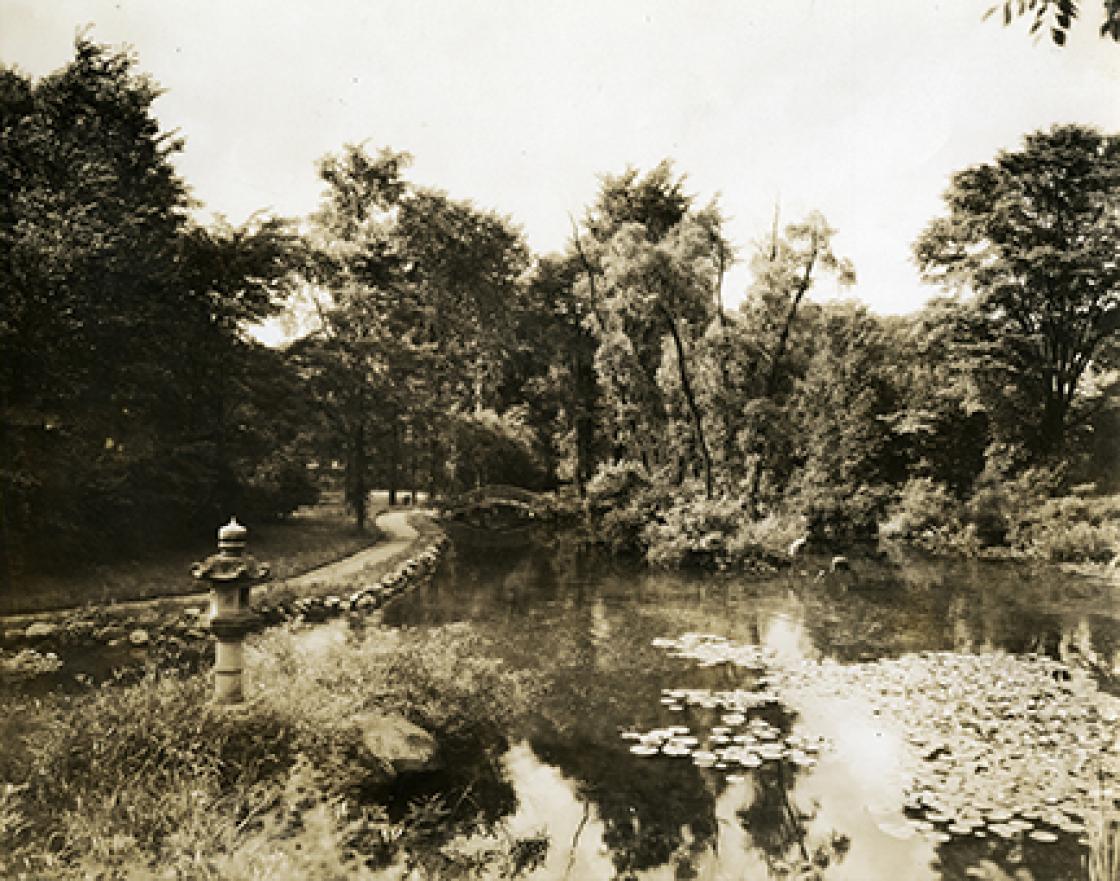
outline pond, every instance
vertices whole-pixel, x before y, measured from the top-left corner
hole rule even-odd
[[[764,581],[648,572],[565,548],[532,546],[518,549],[455,549],[431,584],[401,598],[384,612],[389,626],[425,627],[465,621],[492,640],[511,665],[541,670],[549,685],[534,725],[511,733],[502,763],[508,787],[494,793],[481,785],[471,795],[482,813],[502,817],[506,834],[545,839],[528,878],[819,878],[854,881],[989,878],[1084,879],[1093,824],[1119,793],[1115,698],[1105,693],[1120,662],[1120,614],[1111,593],[1054,570],[913,560],[858,564],[851,573],[825,574],[815,565]]]

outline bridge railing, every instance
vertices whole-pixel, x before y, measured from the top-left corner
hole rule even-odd
[[[532,506],[540,503],[540,494],[520,487],[509,485],[485,485],[446,500],[445,504],[449,507],[463,507],[473,505],[492,500],[504,500],[513,501]]]

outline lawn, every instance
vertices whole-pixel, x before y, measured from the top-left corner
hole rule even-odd
[[[206,589],[190,576],[191,565],[216,551],[216,538],[210,543],[176,549],[164,549],[136,559],[78,567],[66,574],[28,573],[20,576],[10,594],[0,594],[0,615],[37,612],[193,593]],[[360,533],[337,501],[329,500],[316,506],[301,509],[285,520],[251,525],[247,552],[270,564],[273,578],[278,580],[302,574],[324,564],[340,559],[377,542],[381,534],[370,524]],[[371,518],[381,509],[375,504]]]

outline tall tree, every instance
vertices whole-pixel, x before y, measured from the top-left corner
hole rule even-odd
[[[16,548],[25,563],[43,565],[63,557],[130,553],[208,523],[252,482],[228,471],[234,463],[253,473],[263,452],[245,436],[233,414],[241,405],[255,407],[255,392],[236,372],[253,357],[243,326],[273,310],[287,270],[290,236],[281,223],[259,220],[236,230],[220,224],[210,231],[188,223],[189,197],[170,160],[182,142],[159,129],[151,108],[160,90],[136,69],[132,56],[78,38],[72,62],[36,82],[13,70],[0,70],[0,347],[0,555],[7,559]]]
[[[642,177],[634,168],[616,177],[605,177],[598,199],[585,218],[586,241],[577,234],[573,243],[585,269],[586,294],[593,305],[592,314],[598,341],[596,367],[605,392],[612,397],[616,414],[616,438],[620,451],[652,468],[666,464],[670,454],[665,430],[670,406],[658,374],[663,364],[670,365],[675,389],[682,397],[690,426],[691,448],[700,464],[708,496],[714,489],[713,459],[695,382],[695,344],[716,314],[719,289],[729,250],[719,233],[719,215],[714,206],[698,211],[667,160]]]
[[[814,212],[801,222],[788,225],[780,236],[776,225],[770,241],[758,248],[752,263],[754,278],[742,310],[752,314],[764,337],[767,354],[761,370],[759,396],[752,406],[753,418],[745,433],[745,442],[753,463],[747,499],[749,509],[755,511],[763,478],[788,427],[782,428],[774,418],[780,393],[788,394],[793,384],[785,382],[790,341],[804,299],[823,274],[832,275],[843,287],[855,283],[855,271],[850,261],[835,254],[831,245],[835,232],[821,214]]]
[[[361,146],[349,146],[322,161],[319,169],[326,187],[320,211],[313,218],[312,280],[321,298],[320,328],[297,348],[309,376],[325,392],[318,397],[345,439],[348,501],[361,523],[375,465],[393,500],[404,483],[414,484],[422,461],[429,466],[429,489],[436,491],[457,473],[456,438],[477,436],[471,425],[457,426],[460,418],[495,408],[502,383],[504,366],[516,342],[511,331],[521,310],[522,276],[529,260],[520,232],[506,219],[434,190],[415,187],[402,176],[410,157],[386,149],[372,155]]]
[[[993,162],[958,171],[944,197],[948,213],[932,222],[914,244],[916,258],[928,279],[975,296],[978,370],[1007,405],[1012,403],[1015,417],[1001,426],[1036,456],[1049,457],[1062,453],[1069,431],[1090,417],[1090,402],[1082,392],[1087,378],[1116,362],[1115,344],[1120,327],[1120,264],[1115,257],[1120,246],[1120,139],[1083,126],[1065,125],[1027,135],[1020,150],[1001,152]]]

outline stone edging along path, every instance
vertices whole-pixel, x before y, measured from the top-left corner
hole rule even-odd
[[[388,539],[351,556],[287,580],[254,587],[253,607],[265,627],[297,618],[313,622],[345,614],[366,614],[380,608],[405,590],[429,580],[449,540],[424,512],[412,510],[384,512],[375,522]],[[5,649],[39,653],[59,651],[77,645],[131,646],[141,650],[154,643],[185,643],[207,639],[207,591],[188,595],[127,602],[105,606],[0,618],[0,662]],[[412,524],[416,519],[425,525],[421,532]]]

